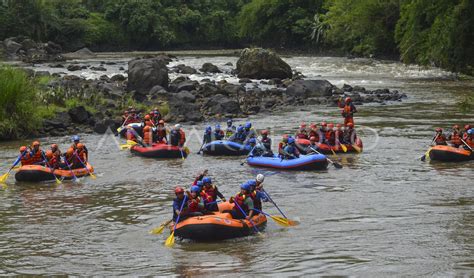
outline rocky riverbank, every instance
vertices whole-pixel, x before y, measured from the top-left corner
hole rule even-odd
[[[339,99],[350,95],[356,105],[367,103],[385,103],[389,101],[400,101],[407,96],[395,90],[386,89],[368,90],[362,87],[346,85],[338,87],[325,80],[305,79],[304,73],[297,72],[273,52],[262,49],[247,49],[242,52],[234,70],[228,73],[236,82],[224,80],[213,80],[212,76],[234,67],[229,62],[224,69],[210,63],[203,63],[201,67],[197,68],[177,63],[178,58],[171,55],[162,55],[148,56],[131,60],[127,66],[120,67],[121,74],[107,75],[107,66],[114,62],[102,62],[98,65],[89,65],[85,62],[49,64],[50,66],[62,70],[53,74],[49,83],[43,85],[45,90],[62,92],[66,98],[73,98],[84,101],[88,105],[82,105],[80,100],[77,106],[61,112],[51,119],[45,120],[39,135],[60,135],[78,132],[105,132],[109,127],[113,130],[120,125],[120,116],[127,105],[138,105],[143,113],[156,106],[165,107],[165,120],[169,122],[186,122],[191,124],[206,120],[244,117],[260,113],[277,111],[285,107],[307,105],[321,105],[336,106]],[[75,75],[75,71],[92,71],[105,73],[100,78],[88,79]],[[51,75],[46,71],[37,72],[29,71],[33,75]],[[90,56],[95,54],[88,51],[81,51],[77,54]],[[196,80],[196,75],[202,75],[202,79]]]

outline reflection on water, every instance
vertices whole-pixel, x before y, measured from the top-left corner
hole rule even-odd
[[[339,85],[346,83],[374,88],[388,87],[409,94],[406,101],[389,105],[364,105],[357,108],[356,125],[364,126],[359,131],[367,150],[361,154],[343,154],[329,157],[345,166],[340,171],[331,166],[324,172],[283,172],[240,166],[243,158],[207,157],[195,154],[201,145],[197,136],[192,136],[189,145],[192,154],[184,161],[144,159],[119,150],[112,136],[84,135],[84,140],[91,150],[91,162],[96,170],[98,179],[83,178],[78,184],[71,181],[38,185],[15,183],[12,175],[6,188],[0,190],[0,274],[139,275],[209,276],[213,275],[294,276],[334,275],[381,276],[472,276],[474,269],[473,163],[422,163],[419,158],[427,149],[434,127],[474,122],[474,115],[459,114],[455,106],[456,99],[474,87],[470,81],[451,81],[452,76],[437,69],[426,69],[389,62],[356,59],[295,57],[285,59],[295,68],[309,77],[321,76]],[[266,175],[265,188],[286,214],[301,222],[299,226],[288,228],[279,227],[269,219],[263,238],[251,237],[215,243],[199,243],[178,240],[173,250],[163,246],[168,230],[161,236],[151,235],[147,232],[171,217],[172,188],[177,185],[190,186],[195,173],[207,167],[217,186],[227,197],[236,194],[240,183],[262,172]],[[283,133],[294,130],[300,122],[340,121],[340,110],[329,107],[312,106],[294,111],[265,114],[250,117],[255,126],[271,128],[275,146]],[[237,61],[231,57],[187,57],[177,62],[197,67],[206,61],[222,67],[225,72],[212,78],[227,78],[231,67],[223,64]],[[0,172],[4,174],[16,156],[18,146],[27,142],[0,143]],[[42,139],[44,143],[58,142],[63,149],[70,144],[68,137]],[[267,212],[278,216],[278,211],[269,204],[264,204]],[[195,127],[202,131],[204,124]],[[126,64],[124,59],[116,67]],[[199,81],[205,76],[195,75]]]

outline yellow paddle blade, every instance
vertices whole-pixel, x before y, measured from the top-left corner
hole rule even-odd
[[[426,160],[430,160],[430,155],[429,155],[432,149],[433,148],[429,148],[425,154],[425,158]]]
[[[0,183],[5,183],[8,178],[9,174],[9,172],[1,176],[0,177]]]
[[[155,228],[150,231],[149,233],[152,234],[158,235],[162,233],[165,227],[165,225],[161,225],[161,226]]]
[[[341,144],[341,147],[344,153],[348,152],[347,151],[347,147],[343,144]]]
[[[123,128],[122,127],[118,127],[120,128],[117,128],[117,132],[120,133],[121,132]]]
[[[130,145],[132,146],[137,144],[137,142],[131,140],[127,140],[127,143],[125,144]]]
[[[94,179],[98,178],[91,172],[89,173],[91,178]]]
[[[363,152],[362,151],[361,148],[355,145],[352,145],[353,148],[359,153]]]
[[[275,222],[276,223],[280,225],[281,226],[286,227],[290,226],[288,222],[285,218],[283,218],[276,216],[270,216]]]
[[[184,147],[184,151],[185,151],[188,156],[190,152],[190,151],[188,147]]]
[[[120,149],[122,150],[126,149],[130,149],[131,147],[131,145],[125,144],[124,145],[120,145]]]
[[[61,181],[56,177],[55,176],[56,184],[61,184]]]
[[[165,246],[168,247],[172,247],[174,245],[175,239],[174,234],[174,230],[170,235],[165,242]]]

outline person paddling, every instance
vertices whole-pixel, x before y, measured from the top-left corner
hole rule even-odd
[[[446,137],[443,133],[443,130],[441,128],[437,128],[435,129],[436,133],[435,136],[433,140],[434,140],[435,145],[447,145],[447,141]]]
[[[461,140],[462,139],[460,130],[458,125],[457,124],[453,126],[451,134],[448,135],[447,140],[448,142],[449,140],[452,146],[457,148],[463,144]]]
[[[226,199],[222,193],[218,190],[217,186],[213,185],[210,177],[204,177],[202,181],[203,182],[203,186],[202,190],[206,195],[208,198],[205,206],[206,210],[211,211],[218,211],[217,201],[217,197],[219,197],[225,203]]]
[[[179,214],[180,216],[180,220],[183,220],[189,217],[188,205],[184,197],[185,197],[185,192],[183,188],[178,186],[174,190],[176,197],[173,201],[172,208],[173,206],[173,221],[177,221],[176,220]],[[182,211],[180,209],[183,207]]]
[[[253,201],[251,197],[251,185],[247,183],[243,183],[240,187],[241,188],[240,192],[235,195],[235,196],[230,198],[229,202],[232,203],[237,202],[238,206],[234,205],[233,209],[230,212],[234,219],[246,219],[248,220],[252,218],[254,214],[254,205]],[[242,209],[245,214],[243,214],[239,207]]]

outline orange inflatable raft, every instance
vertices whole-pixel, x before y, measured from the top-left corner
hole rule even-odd
[[[181,238],[199,241],[206,241],[221,240],[247,236],[256,233],[256,232],[249,220],[243,219],[233,219],[230,213],[224,212],[232,209],[234,205],[227,202],[218,204],[219,212],[213,212],[212,214],[200,216],[191,217],[179,222],[176,227],[175,235]],[[259,231],[264,229],[267,221],[266,216],[262,214],[259,214],[252,217],[252,221],[256,226]],[[170,231],[173,231],[174,222],[169,225]]]
[[[468,150],[461,148],[457,148],[449,146],[441,145],[437,145],[432,147],[429,151],[429,156],[431,160],[434,160],[448,162],[458,162],[463,161],[474,160],[474,153]]]
[[[89,175],[89,173],[93,173],[93,167],[87,162],[87,168],[80,168],[71,170],[57,169],[53,171],[47,166],[35,165],[25,165],[20,167],[18,171],[15,175],[15,179],[18,181],[29,182],[35,182],[50,181],[55,180],[55,176],[60,179],[64,179],[68,180],[74,178],[74,174],[77,177],[81,177]]]

